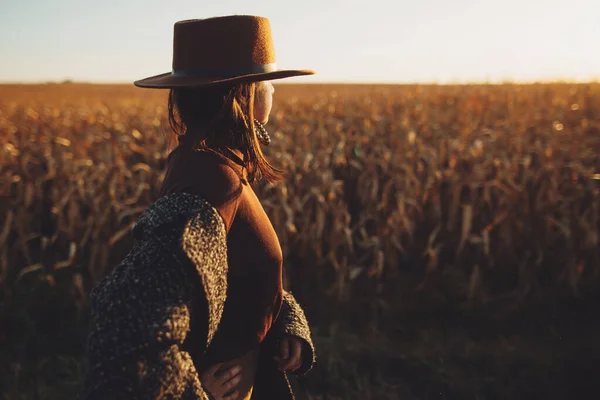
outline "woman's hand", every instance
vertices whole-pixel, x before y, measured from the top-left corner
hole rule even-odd
[[[217,372],[222,364],[221,362],[210,367],[200,375],[201,384],[210,394],[215,400],[237,400],[239,394],[239,390],[231,391],[240,383],[242,368],[238,365],[234,365],[217,374]]]
[[[298,369],[302,364],[302,340],[295,336],[286,335],[280,342],[278,352],[279,355],[274,357],[278,364],[279,370],[286,372],[292,372]]]

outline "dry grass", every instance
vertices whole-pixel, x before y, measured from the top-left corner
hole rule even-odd
[[[355,332],[362,339],[371,332],[393,332],[397,316],[419,310],[448,309],[511,316],[528,304],[545,304],[548,300],[582,298],[597,292],[600,269],[599,237],[600,227],[600,85],[450,86],[277,86],[276,103],[268,128],[274,140],[266,154],[287,171],[285,185],[256,187],[280,238],[286,261],[286,278],[318,327],[361,326]],[[30,365],[44,352],[52,355],[64,350],[57,342],[64,335],[85,336],[87,294],[94,282],[125,254],[132,240],[129,233],[137,215],[155,199],[168,153],[162,135],[168,131],[165,91],[147,91],[125,86],[43,85],[39,86],[0,86],[0,342],[10,343],[9,359]],[[404,389],[383,376],[332,375],[333,367],[323,374],[354,383],[346,392],[386,399]],[[372,393],[363,388],[383,379],[380,393]],[[332,333],[322,335],[325,349]],[[12,362],[10,376],[18,375]],[[422,360],[433,356],[419,353]],[[336,361],[335,349],[329,358]]]

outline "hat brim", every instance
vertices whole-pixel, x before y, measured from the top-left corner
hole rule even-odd
[[[271,72],[252,74],[227,78],[212,78],[189,76],[176,76],[169,72],[135,81],[133,85],[143,88],[152,88],[159,89],[183,87],[198,87],[221,84],[233,84],[259,81],[274,80],[298,76],[314,75],[316,71],[308,70],[279,70]]]

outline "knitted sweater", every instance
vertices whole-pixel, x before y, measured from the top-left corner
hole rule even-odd
[[[88,371],[80,398],[85,400],[108,399],[159,399],[208,400],[191,357],[183,344],[190,329],[191,315],[198,315],[192,307],[204,307],[207,316],[205,342],[209,345],[219,325],[227,293],[227,254],[225,226],[218,212],[203,198],[189,193],[177,193],[160,198],[140,215],[132,232],[137,241],[127,256],[91,290],[91,322],[88,343]],[[301,308],[290,293],[285,292],[282,307],[269,333],[261,345],[261,357],[252,399],[294,399],[286,374],[279,371],[271,358],[277,341],[286,334],[300,337],[303,342],[303,366],[295,373],[304,374],[312,368],[315,356],[307,321]],[[205,302],[192,301],[199,297]]]

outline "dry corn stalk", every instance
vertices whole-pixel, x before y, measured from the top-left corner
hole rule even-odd
[[[269,126],[275,140],[265,151],[269,159],[286,170],[285,182],[278,186],[260,184],[255,187],[280,237],[285,257],[302,276],[293,285],[310,289],[316,281],[324,291],[315,297],[322,302],[331,292],[336,301],[352,303],[353,299],[380,296],[382,285],[392,301],[416,288],[423,274],[428,276],[427,285],[441,285],[451,298],[477,301],[496,274],[519,275],[518,287],[491,294],[501,298],[508,293],[523,293],[541,283],[542,270],[557,270],[554,282],[577,293],[595,286],[600,275],[599,228],[600,86],[552,85],[548,86],[383,87],[281,87]],[[79,264],[88,267],[96,280],[122,257],[133,239],[127,236],[137,215],[155,198],[164,175],[167,146],[161,134],[168,125],[164,111],[166,97],[115,86],[93,87],[75,85],[68,87],[39,86],[36,99],[17,87],[3,87],[0,94],[0,231],[2,279],[39,270],[48,255],[54,255],[55,267]],[[431,296],[441,288],[431,286]],[[7,274],[9,267],[19,273]]]

